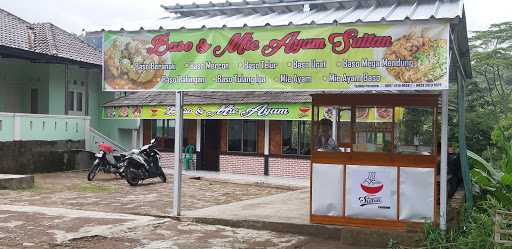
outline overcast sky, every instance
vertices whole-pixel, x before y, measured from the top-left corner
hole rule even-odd
[[[185,4],[195,2],[209,2],[210,0],[109,0],[70,0],[66,1],[60,0],[0,0],[0,7],[30,22],[51,22],[64,29],[75,33],[79,33],[84,29],[88,30],[98,27],[119,24],[141,20],[147,20],[166,16],[166,12],[160,7],[161,4],[170,5],[177,3]],[[512,21],[512,0],[465,0],[466,13],[469,30],[483,30],[488,28],[489,24],[508,21]]]

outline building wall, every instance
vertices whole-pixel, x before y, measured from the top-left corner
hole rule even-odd
[[[307,158],[295,158],[273,157],[269,157],[269,176],[291,177],[296,178],[309,178],[310,172],[310,165],[311,161]]]
[[[0,86],[2,90],[0,93],[0,112],[7,112],[30,113],[30,93],[31,89],[37,89],[39,94],[38,107],[38,114],[49,114],[49,65],[40,63],[30,63],[29,61],[25,60],[6,58],[0,58]]]
[[[220,172],[227,173],[237,174],[254,175],[264,175],[264,158],[260,156],[242,155],[231,155],[221,154],[220,157],[219,164]]]
[[[2,155],[2,160],[0,160],[0,174],[28,174],[44,172],[52,172],[70,170],[87,167],[92,164],[90,156],[85,152],[80,151],[84,146],[84,140],[77,141],[62,140],[58,141],[26,141],[0,142],[0,155]]]
[[[264,157],[260,156],[241,155],[221,154],[219,158],[220,173],[253,175],[264,176]],[[306,158],[302,159],[296,158],[270,157],[269,160],[269,176],[299,178],[308,178],[310,173],[310,160]],[[174,153],[170,152],[161,152],[161,165],[163,168],[172,169],[174,168]]]
[[[65,115],[65,93],[66,95],[65,88],[65,65],[59,64],[53,64],[49,66],[49,114],[58,115]]]
[[[27,60],[4,58],[0,58],[0,86],[2,90],[0,93],[0,112],[17,113],[30,113],[31,102],[30,95],[31,89],[38,89],[38,114],[61,115],[65,115],[66,97],[66,74],[65,65],[59,64],[32,63]],[[103,92],[101,86],[102,78],[101,73],[101,69],[84,68],[76,65],[68,65],[68,82],[72,83],[73,81],[82,82],[86,84],[85,90],[88,95],[88,100],[85,114],[91,117],[90,122],[90,126],[112,139],[119,142],[123,147],[132,148],[132,135],[131,131],[138,128],[139,120],[102,120],[101,115],[102,105],[107,102],[115,99],[115,93],[111,92]],[[33,137],[39,140],[52,135],[49,132]],[[1,137],[9,137],[13,134],[5,134]],[[84,128],[79,124],[78,131]],[[44,123],[55,123],[51,120]],[[10,132],[13,129],[5,129]]]
[[[88,84],[89,99],[88,112],[91,119],[91,127],[108,137],[117,142],[125,148],[132,148],[131,140],[133,135],[125,130],[138,130],[140,120],[112,120],[102,119],[102,105],[107,102],[112,101],[115,97],[115,92],[106,92],[102,91],[102,80],[101,69],[89,69],[88,78]]]

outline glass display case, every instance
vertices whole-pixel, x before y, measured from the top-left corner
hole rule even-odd
[[[310,216],[313,223],[399,227],[403,227],[409,224],[420,224],[426,221],[435,221],[436,186],[435,181],[437,158],[436,144],[437,138],[436,128],[438,95],[430,94],[317,94],[313,95],[313,110],[312,131],[311,204]]]

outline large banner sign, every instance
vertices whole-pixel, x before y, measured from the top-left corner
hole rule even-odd
[[[269,90],[282,91],[305,90],[417,90],[447,89],[449,60],[448,45],[449,24],[445,22],[421,22],[417,23],[379,24],[330,25],[273,27],[186,30],[119,32],[104,32],[104,66],[104,90],[124,91],[139,90],[228,91]]]

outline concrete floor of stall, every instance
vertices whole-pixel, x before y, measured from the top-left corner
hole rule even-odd
[[[198,176],[212,180],[208,176],[220,181],[226,180],[249,184],[265,184],[286,186],[290,187],[290,191],[269,196],[222,205],[213,206],[202,209],[183,211],[181,219],[202,223],[263,230],[292,233],[339,241],[341,248],[368,248],[386,248],[392,240],[400,245],[409,246],[419,246],[423,240],[421,230],[396,230],[330,225],[313,224],[309,223],[309,192],[308,181],[304,179],[300,185],[301,181],[294,178],[295,182],[286,179],[246,176],[236,176],[231,179],[231,174],[195,172],[188,171],[184,174],[191,176]],[[293,184],[284,184],[287,180]]]

